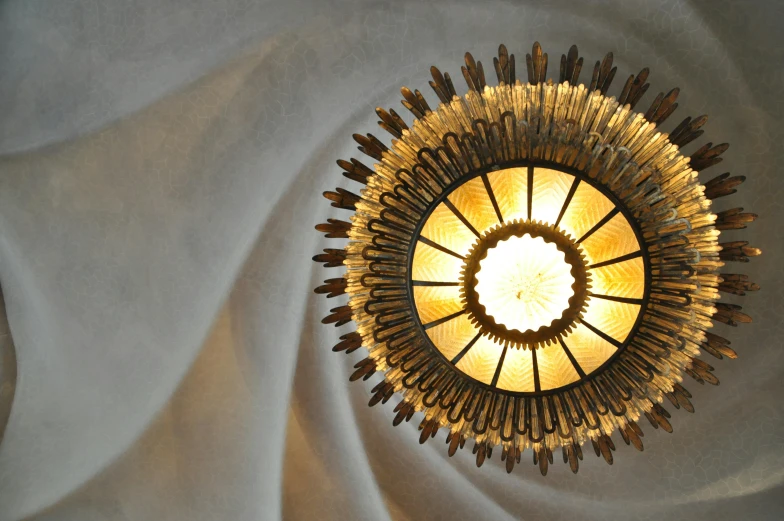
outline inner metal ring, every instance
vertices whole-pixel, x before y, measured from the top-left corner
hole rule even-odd
[[[479,327],[481,332],[500,344],[532,349],[558,341],[561,337],[569,333],[580,320],[585,310],[590,286],[590,276],[586,268],[585,256],[573,239],[557,228],[538,221],[518,220],[498,225],[484,233],[474,245],[466,258],[461,274],[461,294],[466,309],[472,322]],[[478,281],[476,276],[481,267],[480,263],[486,257],[489,250],[511,237],[522,237],[526,234],[552,244],[564,254],[566,262],[571,266],[570,273],[574,279],[572,286],[573,295],[568,299],[568,306],[559,317],[535,330],[520,331],[497,322],[493,316],[488,314],[486,308],[480,301],[476,286]]]

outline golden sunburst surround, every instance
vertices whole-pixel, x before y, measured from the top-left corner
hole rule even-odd
[[[648,69],[629,77],[617,99],[606,95],[615,72],[611,53],[595,66],[589,86],[576,83],[583,63],[574,46],[562,57],[558,84],[546,79],[547,57],[537,43],[526,57],[528,83],[515,80],[514,58],[502,45],[494,64],[499,86],[487,86],[482,65],[468,53],[462,72],[470,91],[459,97],[449,76],[431,67],[433,89],[442,103],[433,111],[420,93],[403,88],[404,105],[415,117],[411,127],[394,111],[377,110],[381,126],[394,136],[390,148],[372,135],[354,135],[361,151],[377,161],[372,169],[355,159],[338,162],[348,178],[366,185],[359,196],[341,188],[325,194],[334,207],[354,211],[350,221],[331,219],[316,228],[331,238],[349,239],[344,248],[327,250],[313,258],[329,267],[345,266],[346,276],[329,280],[315,291],[331,297],[347,293],[349,304],[334,308],[324,322],[340,326],[353,321],[357,330],[344,334],[333,350],[352,352],[364,346],[370,355],[355,365],[351,381],[381,373],[369,404],[383,403],[399,392],[394,426],[422,413],[420,443],[446,428],[450,456],[472,438],[478,466],[499,446],[508,472],[529,447],[542,473],[546,473],[555,448],[561,447],[564,459],[576,473],[584,444],[590,440],[596,453],[613,463],[613,432],[642,451],[640,417],[645,415],[654,428],[672,429],[663,400],[691,412],[690,393],[680,384],[686,374],[701,383],[718,383],[711,366],[698,358],[703,351],[717,357],[736,357],[727,340],[706,331],[715,321],[731,325],[751,321],[736,305],[717,303],[720,291],[740,295],[759,288],[744,275],[718,273],[725,261],[745,261],[761,252],[742,241],[719,243],[720,230],[743,228],[757,217],[738,208],[712,214],[710,200],[733,193],[744,179],[723,174],[701,186],[696,173],[720,161],[726,145],[705,145],[687,157],[679,149],[700,136],[707,117],[687,118],[668,135],[657,128],[675,109],[678,89],[657,96],[645,114],[632,111],[647,88]],[[526,224],[530,229],[518,237],[534,239],[533,225],[549,227],[555,237],[567,237],[579,248],[590,283],[585,304],[566,330],[544,342],[496,341],[503,336],[483,334],[467,292],[462,299],[459,275],[482,271],[466,269],[472,248],[497,231]],[[501,321],[510,332],[558,315],[555,306],[534,322]]]

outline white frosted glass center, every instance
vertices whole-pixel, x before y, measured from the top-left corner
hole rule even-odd
[[[486,309],[486,313],[494,318],[495,322],[520,331],[536,330],[559,318],[569,306],[568,300],[573,294],[572,286],[574,279],[570,273],[571,267],[566,261],[564,253],[558,250],[554,244],[545,242],[542,238],[526,234],[522,237],[511,237],[488,250],[486,258],[480,261],[480,269],[476,274],[477,282],[476,289],[479,301]]]

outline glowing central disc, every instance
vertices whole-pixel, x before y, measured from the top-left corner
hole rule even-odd
[[[535,330],[560,318],[569,305],[569,299],[573,294],[572,284],[576,281],[570,273],[571,267],[567,262],[564,253],[558,250],[555,244],[549,243],[540,237],[532,237],[527,234],[520,237],[513,236],[487,251],[487,256],[480,263],[480,268],[476,275],[477,282],[476,289],[480,302],[497,323],[522,331]]]

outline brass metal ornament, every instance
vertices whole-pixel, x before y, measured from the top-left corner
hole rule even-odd
[[[670,415],[662,403],[692,412],[691,394],[681,385],[686,375],[701,383],[719,384],[712,367],[698,357],[704,352],[718,358],[737,356],[727,340],[707,331],[716,321],[731,325],[752,321],[737,305],[718,303],[721,292],[739,295],[760,289],[744,275],[720,272],[726,262],[746,262],[761,252],[744,241],[720,242],[721,230],[744,228],[757,217],[738,208],[712,214],[711,200],[732,194],[745,178],[724,173],[702,185],[697,173],[719,162],[728,145],[708,143],[688,156],[680,148],[701,136],[708,117],[686,118],[669,134],[658,129],[677,107],[678,88],[658,95],[644,113],[633,111],[648,87],[648,68],[628,77],[617,99],[607,94],[616,72],[611,52],[595,64],[589,85],[577,83],[583,63],[575,45],[561,59],[557,83],[546,78],[548,58],[537,42],[526,58],[527,82],[516,78],[514,58],[502,44],[493,63],[499,85],[488,86],[482,64],[467,53],[462,71],[469,92],[458,95],[449,75],[432,66],[430,84],[441,103],[433,110],[419,91],[402,88],[403,104],[415,117],[410,126],[393,110],[376,109],[380,126],[393,136],[389,146],[372,135],[354,135],[360,150],[375,161],[372,168],[355,159],[337,161],[346,177],[364,186],[358,195],[342,188],[324,194],[333,207],[353,212],[348,220],[331,219],[315,228],[330,238],[343,239],[344,247],[326,249],[313,260],[346,271],[315,290],[330,298],[346,294],[349,303],[334,308],[322,322],[355,326],[332,350],[350,353],[364,347],[369,356],[357,364],[350,380],[383,377],[372,391],[371,406],[399,395],[393,426],[421,413],[420,443],[446,429],[449,456],[471,439],[478,467],[498,448],[509,473],[527,448],[544,476],[557,448],[576,474],[584,444],[591,443],[597,456],[613,464],[614,432],[626,443],[642,451],[640,417],[671,433]]]
[[[556,226],[541,222],[523,221],[519,219],[494,226],[484,233],[472,247],[465,261],[461,274],[461,289],[462,303],[472,323],[476,325],[481,333],[497,343],[532,348],[562,340],[563,335],[571,332],[574,326],[582,317],[587,303],[590,277],[586,264],[584,255],[576,242]],[[482,260],[486,258],[489,251],[498,246],[499,242],[525,235],[542,238],[545,242],[555,245],[556,249],[562,252],[572,280],[570,287],[572,293],[568,300],[568,306],[548,324],[544,323],[536,330],[529,329],[522,331],[509,327],[489,314],[477,291],[477,275],[481,268]]]

